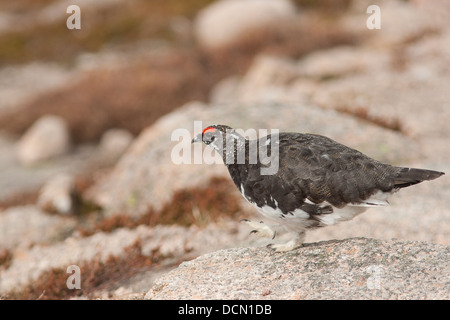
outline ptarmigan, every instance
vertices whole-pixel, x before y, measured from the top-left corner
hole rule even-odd
[[[321,135],[285,132],[266,136],[257,140],[248,140],[226,125],[212,125],[205,128],[192,142],[202,142],[216,150],[222,157],[236,186],[244,197],[258,209],[262,216],[275,222],[294,234],[293,238],[286,243],[270,245],[277,251],[289,251],[301,245],[307,229],[327,226],[351,219],[371,207],[388,206],[388,199],[395,191],[428,180],[436,179],[445,173],[437,171],[393,166],[382,163],[367,156],[360,152]],[[265,223],[245,220],[257,233],[274,238],[276,234],[272,227]],[[261,147],[265,148],[265,152],[261,153]],[[270,172],[270,167],[277,169]]]

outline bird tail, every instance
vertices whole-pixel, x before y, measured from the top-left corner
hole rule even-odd
[[[394,181],[394,188],[402,188],[406,187],[428,180],[432,180],[438,178],[446,173],[432,170],[412,168],[400,168],[400,170]]]

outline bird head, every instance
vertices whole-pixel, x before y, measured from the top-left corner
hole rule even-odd
[[[232,128],[228,126],[216,124],[217,125],[211,125],[205,128],[202,132],[192,139],[192,143],[198,142],[202,142],[223,154],[223,150],[226,149],[227,143],[229,143],[229,146],[234,146],[236,141],[245,141],[245,139],[240,135]]]
[[[202,132],[192,139],[192,143],[198,142],[202,142],[208,145],[217,150],[221,150],[224,145],[227,133],[233,130],[231,127],[223,125],[212,125],[205,128]]]

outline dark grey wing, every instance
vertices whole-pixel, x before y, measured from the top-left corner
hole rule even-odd
[[[372,205],[365,201],[378,192],[390,192],[396,189],[436,178],[444,173],[428,170],[404,168],[388,165],[373,159],[354,149],[350,148],[324,136],[309,134],[280,133],[278,137],[279,167],[278,171],[272,175],[261,175],[261,164],[250,165],[245,179],[243,179],[242,187],[247,198],[259,207],[266,205],[279,209],[285,214],[300,209],[312,215],[329,213],[333,212],[332,206],[342,208],[348,204]]]
[[[302,180],[297,178],[292,175],[282,175],[278,174],[272,175],[260,175],[260,167],[256,166],[250,166],[247,178],[242,186],[244,195],[248,200],[260,208],[268,206],[274,209],[279,209],[284,215],[291,214],[298,209],[311,215],[319,215],[333,212],[332,206],[324,205],[304,202],[308,197],[307,185]]]
[[[299,209],[311,215],[329,213],[333,212],[331,207],[327,205],[319,205],[307,200],[310,196],[320,192],[313,184],[315,177],[323,176],[326,171],[317,160],[314,159],[314,155],[304,144],[310,140],[308,136],[299,134],[280,134],[278,137],[279,170],[274,174],[268,175],[262,175],[261,170],[262,164],[250,165],[242,187],[246,198],[260,207],[267,206],[281,210],[285,215]],[[267,137],[273,141],[273,137],[270,135]],[[265,139],[261,141],[264,146],[266,140]],[[273,151],[269,149],[269,154]]]
[[[310,202],[319,204],[325,201],[336,207],[342,207],[349,203],[357,204],[362,202],[378,191],[387,192],[394,188],[394,177],[399,168],[384,164],[368,157],[362,153],[338,143],[329,138],[318,135],[306,134],[280,134],[280,169],[277,174],[282,181],[287,181],[289,186],[307,198]]]

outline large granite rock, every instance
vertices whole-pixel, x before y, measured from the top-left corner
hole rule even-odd
[[[449,299],[450,285],[448,278],[450,270],[449,247],[423,242],[410,242],[394,240],[389,241],[361,238],[353,238],[345,240],[321,242],[307,245],[291,252],[275,253],[266,248],[237,248],[218,251],[201,256],[194,260],[182,263],[178,268],[157,279],[152,288],[146,295],[146,299],[328,299]]]

